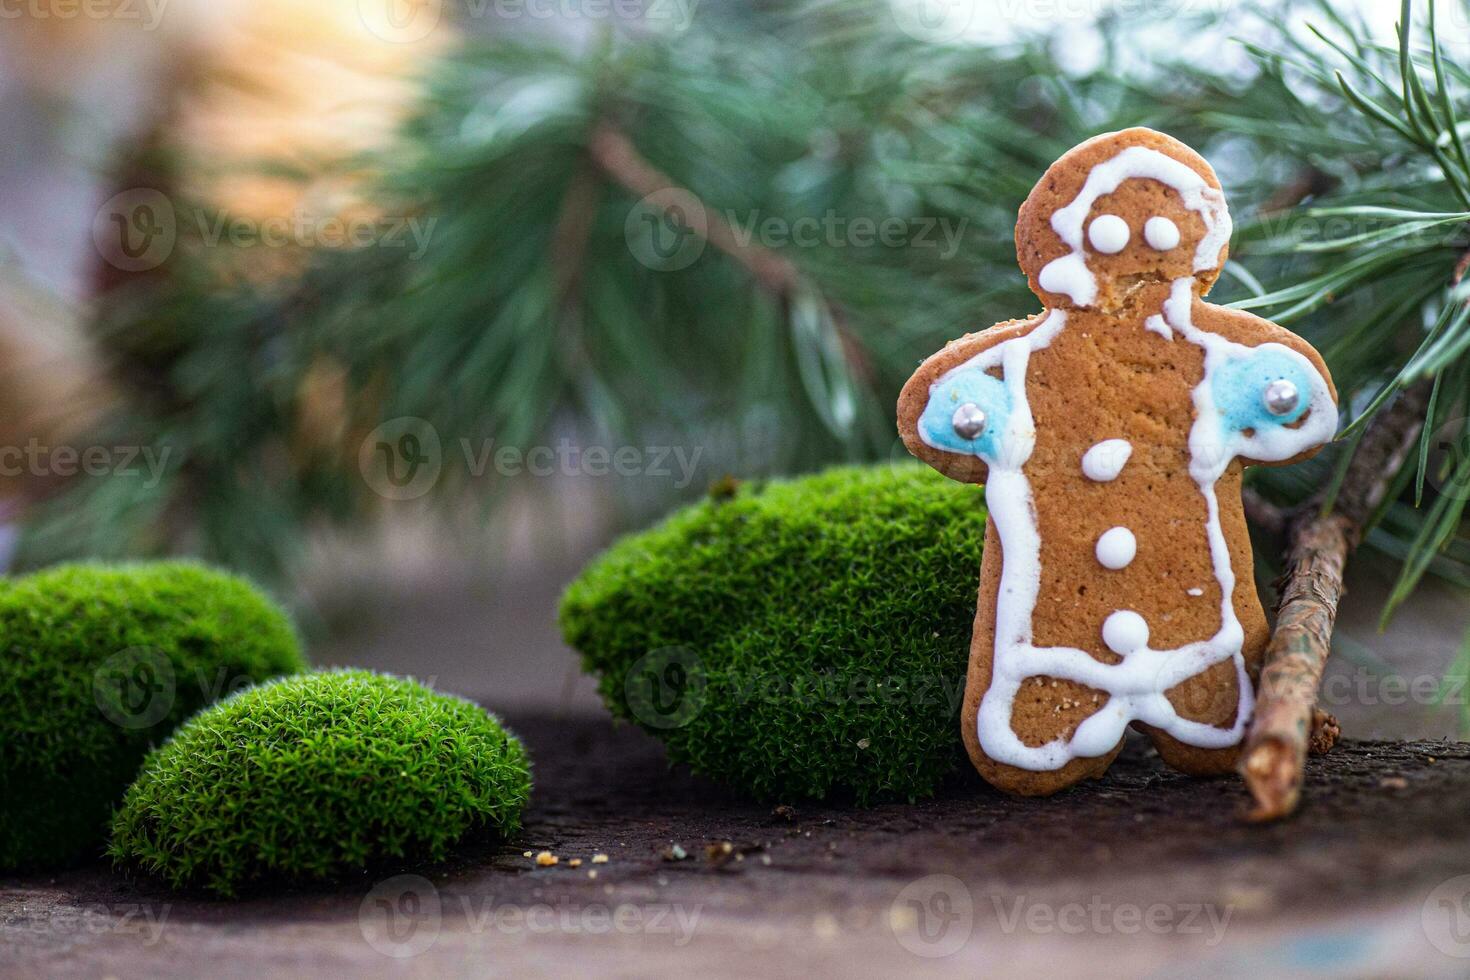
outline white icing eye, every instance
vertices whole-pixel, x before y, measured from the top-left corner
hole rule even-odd
[[[1094,219],[1089,228],[1089,239],[1095,250],[1104,254],[1115,254],[1122,251],[1128,244],[1131,232],[1127,222],[1117,215],[1106,214]]]
[[[1171,219],[1159,216],[1149,218],[1144,229],[1146,242],[1154,249],[1160,251],[1168,251],[1177,247],[1181,239],[1181,235],[1178,227]]]

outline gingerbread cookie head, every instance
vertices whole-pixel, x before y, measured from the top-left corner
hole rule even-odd
[[[1020,210],[1016,231],[1017,257],[1032,289],[1049,308],[1089,307],[1112,311],[1124,305],[1140,284],[1194,278],[1199,296],[1209,292],[1226,259],[1232,224],[1220,183],[1210,164],[1188,147],[1167,135],[1145,129],[1132,129],[1093,138],[1068,152],[1047,170]]]

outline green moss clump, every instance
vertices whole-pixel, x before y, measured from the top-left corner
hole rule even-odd
[[[908,465],[834,469],[806,479],[740,487],[735,494],[688,507],[651,530],[626,537],[589,566],[564,594],[560,618],[565,639],[582,653],[585,669],[599,675],[599,691],[615,715],[631,719],[666,742],[671,758],[762,798],[850,796],[858,802],[928,796],[964,755],[958,726],[986,518],[982,490],[952,482],[923,466]]]
[[[151,563],[113,566],[70,564],[0,584],[0,870],[53,867],[101,854],[109,815],[150,748],[202,706],[252,682],[305,668],[298,639],[284,612],[247,581],[190,563]]]
[[[390,859],[441,860],[453,843],[476,829],[506,836],[516,830],[532,784],[524,746],[489,713],[468,701],[435,692],[410,680],[354,670],[309,674],[271,682],[242,692],[198,714],[148,758],[113,821],[112,857],[119,863],[159,875],[175,887],[201,886],[226,896],[249,884],[332,880]]]

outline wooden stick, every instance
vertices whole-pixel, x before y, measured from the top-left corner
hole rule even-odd
[[[1409,387],[1370,423],[1352,458],[1332,511],[1323,513],[1321,499],[1310,500],[1290,521],[1286,571],[1276,627],[1267,649],[1254,714],[1238,765],[1255,803],[1247,818],[1262,822],[1287,817],[1298,806],[1306,756],[1315,743],[1319,749],[1335,741],[1335,730],[1324,731],[1331,716],[1317,719],[1314,704],[1329,651],[1331,634],[1343,588],[1343,572],[1347,559],[1388,490],[1389,481],[1412,453],[1423,425],[1432,385],[1427,379]]]
[[[1282,601],[1258,686],[1256,706],[1240,768],[1256,803],[1248,818],[1257,821],[1279,818],[1293,811],[1298,803],[1305,757],[1311,740],[1311,721],[1343,583],[1343,571],[1349,548],[1350,524],[1344,517],[1335,514],[1306,522],[1293,534]]]

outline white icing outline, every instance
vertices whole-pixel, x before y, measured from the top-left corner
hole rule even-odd
[[[1168,341],[1172,341],[1174,338],[1173,330],[1163,316],[1155,314],[1150,316],[1145,320],[1144,327],[1147,330],[1158,334]]]
[[[1083,245],[1083,227],[1094,204],[1101,197],[1114,192],[1127,179],[1153,179],[1172,187],[1180,194],[1185,206],[1201,215],[1207,230],[1196,250],[1193,266],[1195,273],[1218,268],[1220,249],[1228,243],[1232,232],[1232,223],[1223,192],[1210,186],[1200,174],[1187,165],[1157,150],[1140,146],[1130,146],[1091,170],[1080,193],[1071,203],[1055,212],[1050,219],[1051,227],[1069,248],[1069,253],[1050,262],[1038,273],[1038,283],[1044,291],[1068,295],[1077,306],[1090,307],[1097,297],[1097,280],[1087,268]]]
[[[1220,627],[1212,638],[1161,651],[1144,646],[1131,651],[1117,664],[1105,663],[1082,649],[1033,645],[1033,617],[1040,590],[1040,541],[1031,483],[1022,470],[1035,448],[1035,427],[1026,393],[1026,371],[1031,353],[1046,348],[1067,324],[1066,311],[1054,309],[1029,333],[998,344],[945,373],[930,390],[958,371],[1001,367],[1012,407],[995,458],[987,458],[986,501],[1002,547],[1002,567],[996,607],[990,684],[982,698],[976,721],[980,747],[994,761],[1030,771],[1054,771],[1076,757],[1099,757],[1117,745],[1129,723],[1139,720],[1186,744],[1210,750],[1238,745],[1254,707],[1254,693],[1243,659],[1243,630],[1234,609],[1235,576],[1222,527],[1215,484],[1237,455],[1266,462],[1283,460],[1332,438],[1338,416],[1325,380],[1306,357],[1277,343],[1250,348],[1193,325],[1194,278],[1186,276],[1173,282],[1161,319],[1185,339],[1205,349],[1203,377],[1191,394],[1196,416],[1189,435],[1190,473],[1206,503],[1206,530],[1213,573],[1220,592]],[[1224,433],[1213,398],[1212,377],[1223,361],[1264,348],[1278,349],[1301,361],[1313,382],[1309,410],[1301,427],[1259,429],[1248,437],[1239,432]],[[1015,698],[1025,680],[1044,676],[1070,681],[1107,693],[1108,701],[1081,723],[1071,737],[1036,746],[1025,745],[1011,726]],[[1181,718],[1165,692],[1227,659],[1236,665],[1238,699],[1235,721],[1227,728]]]

